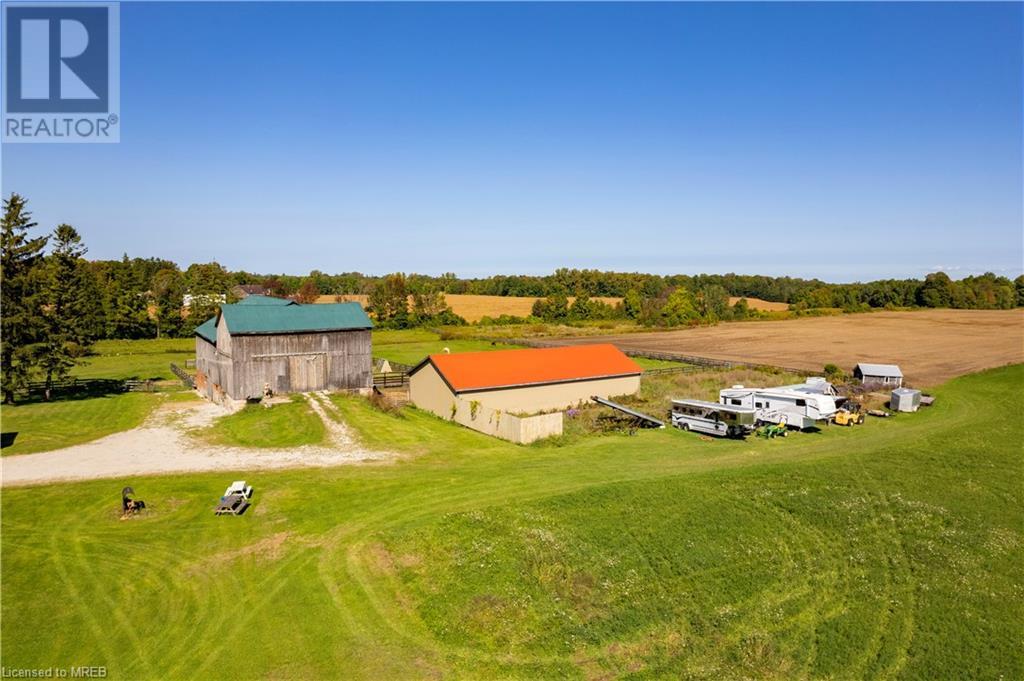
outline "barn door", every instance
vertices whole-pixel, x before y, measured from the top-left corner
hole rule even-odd
[[[295,392],[304,392],[324,389],[326,382],[326,365],[324,353],[314,355],[303,355],[289,357],[289,363],[291,390]]]

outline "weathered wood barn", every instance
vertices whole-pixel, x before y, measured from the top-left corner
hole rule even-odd
[[[371,333],[372,323],[358,303],[301,305],[288,300],[253,295],[239,303],[222,305],[217,316],[203,323],[195,331],[196,353],[196,387],[213,401],[261,398],[267,389],[275,393],[303,392],[321,390],[349,390],[370,389],[372,383]]]

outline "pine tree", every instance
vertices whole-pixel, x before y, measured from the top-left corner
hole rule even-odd
[[[31,346],[41,338],[43,327],[38,291],[40,268],[48,236],[30,238],[27,233],[38,224],[31,219],[31,213],[26,210],[26,200],[17,194],[12,194],[3,204],[4,212],[0,234],[0,331],[2,338],[0,354],[0,371],[4,403],[13,403],[15,391],[27,384],[32,371]]]
[[[155,309],[156,334],[157,338],[180,336],[185,325],[185,320],[182,315],[182,305],[184,289],[184,282],[181,273],[175,268],[166,268],[158,271],[153,277],[150,288]]]
[[[87,250],[82,244],[80,235],[71,225],[61,224],[54,230],[52,251],[46,261],[43,316],[45,323],[45,336],[35,349],[39,367],[45,372],[46,385],[45,389],[46,399],[50,400],[54,381],[63,380],[86,353],[94,340],[96,300],[89,295],[88,279],[92,275],[82,258]]]
[[[109,295],[109,308],[107,312],[107,337],[114,338],[134,339],[151,336],[151,321],[148,314],[148,303],[145,284],[138,279],[138,274],[132,263],[125,254],[120,262],[116,263],[112,270],[108,283]]]

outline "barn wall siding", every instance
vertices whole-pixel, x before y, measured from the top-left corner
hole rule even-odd
[[[369,329],[327,332],[266,335],[245,335],[231,336],[230,376],[221,384],[233,399],[241,399],[262,397],[265,384],[278,393],[323,390],[369,389],[372,383],[372,349]]]

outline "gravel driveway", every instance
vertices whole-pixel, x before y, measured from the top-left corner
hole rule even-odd
[[[326,467],[366,462],[392,461],[397,457],[392,453],[368,450],[359,445],[344,425],[327,417],[323,407],[334,408],[327,400],[321,401],[315,396],[307,396],[314,411],[324,419],[329,439],[328,445],[298,447],[281,450],[213,446],[187,434],[187,430],[207,425],[227,412],[221,407],[208,402],[169,405],[160,409],[139,428],[115,434],[87,443],[53,451],[0,458],[0,484],[5,487],[77,480],[126,477],[136,475],[218,471],[247,471],[302,467]]]

